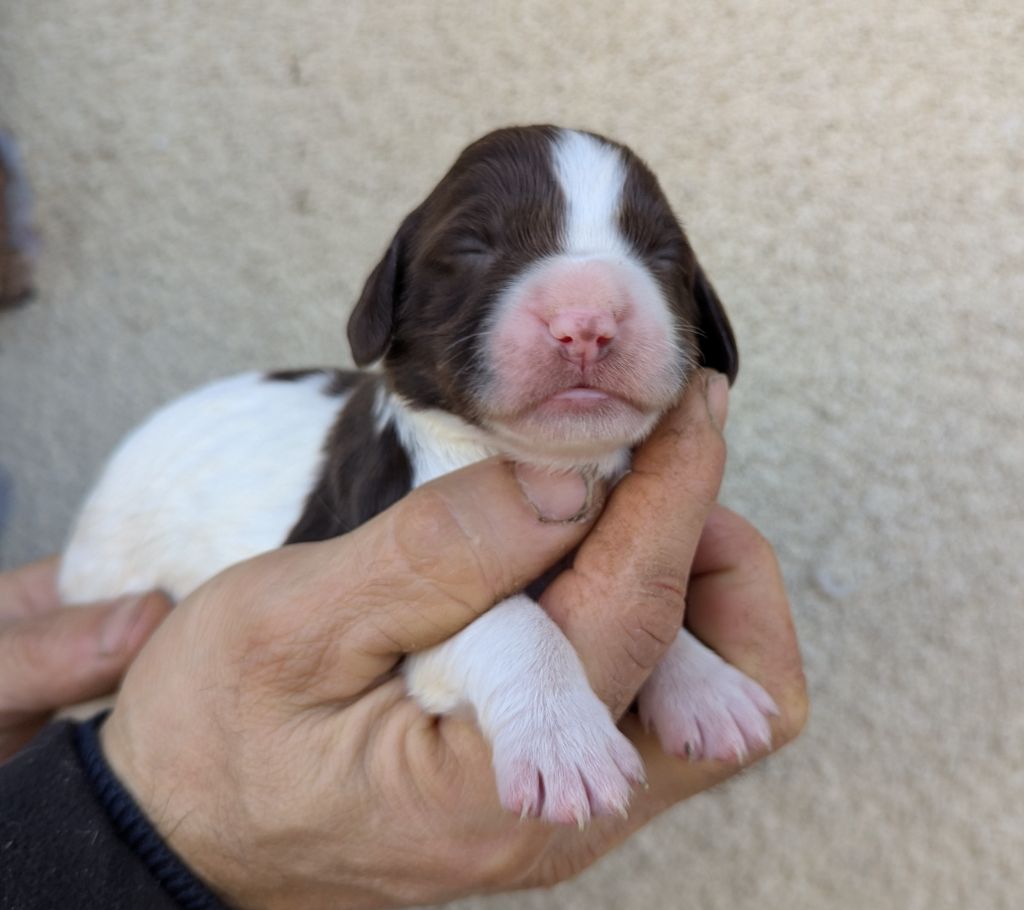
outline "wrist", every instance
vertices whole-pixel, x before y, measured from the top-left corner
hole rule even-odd
[[[132,791],[105,756],[101,733],[105,716],[101,715],[76,727],[76,746],[80,761],[96,798],[106,813],[112,826],[163,888],[186,910],[223,910],[224,906],[218,896],[196,875],[183,857],[168,844]]]
[[[241,820],[228,817],[216,807],[215,798],[219,789],[200,768],[189,770],[183,749],[160,749],[158,762],[150,761],[124,729],[123,720],[114,712],[98,729],[95,739],[109,772],[135,806],[156,838],[188,874],[209,896],[213,903],[181,904],[189,910],[223,910],[224,906],[249,910],[270,910],[293,907],[296,893],[293,881],[276,874],[272,864],[260,862],[248,831]]]

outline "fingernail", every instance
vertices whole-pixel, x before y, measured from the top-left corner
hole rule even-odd
[[[557,523],[583,520],[590,511],[592,486],[582,474],[574,471],[554,472],[530,465],[517,463],[514,467],[514,475],[525,497],[534,509],[542,522]]]
[[[140,612],[139,607],[142,601],[142,596],[132,596],[123,599],[111,609],[110,613],[102,625],[98,648],[98,653],[102,656],[112,656],[126,650],[133,630],[138,622]]]
[[[716,428],[720,430],[724,427],[728,411],[729,385],[726,375],[716,372],[709,372],[705,390],[708,409],[712,421]]]

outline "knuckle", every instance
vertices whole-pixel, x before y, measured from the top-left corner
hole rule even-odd
[[[5,659],[5,664],[19,669],[19,676],[27,674],[37,678],[45,678],[54,670],[60,668],[65,651],[63,636],[54,632],[51,624],[45,621],[30,621],[12,629]]]
[[[710,466],[719,469],[724,468],[727,455],[727,445],[725,437],[722,433],[706,425],[705,432],[701,434],[700,443],[701,449]]]
[[[698,506],[707,507],[716,499],[725,468],[727,454],[725,440],[722,435],[709,429],[694,432],[680,431],[678,444],[673,447],[669,460],[658,473],[671,480],[672,485],[684,499]],[[662,500],[665,493],[663,488],[660,493]]]
[[[691,458],[698,457],[710,468],[724,463],[726,452],[726,441],[724,436],[707,418],[706,405],[702,402],[698,407],[699,417],[690,417],[680,429],[680,443]]]
[[[399,518],[393,524],[393,540],[396,556],[413,572],[420,574],[429,572],[435,565],[438,545],[463,541],[467,536],[448,499],[437,488],[423,487],[415,491],[404,503]]]
[[[635,610],[620,620],[623,633],[623,648],[628,659],[635,667],[644,672],[651,671],[677,636],[681,627],[684,593],[671,581],[662,582],[651,578],[639,593]]]
[[[699,454],[694,460],[695,470],[687,475],[691,478],[690,487],[699,498],[709,504],[714,501],[717,496],[722,477],[724,473],[727,455],[725,439],[720,433],[713,432],[703,434],[699,442]]]
[[[479,591],[506,593],[510,582],[506,561],[494,547],[488,528],[471,525],[441,490],[427,486],[414,491],[392,525],[392,544],[398,568],[411,583],[410,595],[431,598],[436,595],[471,609]]]

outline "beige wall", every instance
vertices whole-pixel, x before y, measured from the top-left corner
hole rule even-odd
[[[0,122],[18,132],[32,173],[44,243],[34,306],[0,316],[0,461],[15,477],[18,503],[0,549],[5,566],[54,550],[105,452],[149,408],[197,382],[241,368],[343,361],[345,310],[391,231],[468,140],[500,123],[546,121],[601,130],[630,144],[657,170],[732,315],[744,360],[730,418],[730,469],[724,499],[753,518],[776,542],[795,605],[814,704],[813,722],[799,744],[724,788],[679,808],[581,879],[555,891],[479,901],[487,907],[911,910],[1012,908],[1024,903],[1024,343],[1024,7],[1019,3],[592,2],[128,2],[124,0],[9,0],[0,6]]]

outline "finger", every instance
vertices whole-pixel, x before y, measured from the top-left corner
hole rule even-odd
[[[570,571],[558,576],[541,601],[562,627],[581,656],[595,690],[618,717],[625,709],[680,629],[690,566],[704,522],[718,493],[724,468],[726,445],[709,411],[708,393],[713,391],[724,420],[726,378],[708,372],[689,386],[679,406],[669,413],[634,458],[633,468],[614,491],[600,521],[582,545]],[[710,388],[707,377],[717,377]]]
[[[126,598],[106,604],[63,609],[0,626],[0,727],[13,726],[28,718],[109,693],[142,645],[170,609],[170,604],[162,594],[154,593],[138,598]]]
[[[56,555],[0,574],[0,619],[15,618],[55,610],[61,605],[57,590],[57,577],[60,561]]]
[[[441,478],[413,491],[404,499],[355,531],[333,540],[287,548],[236,568],[251,575],[244,583],[265,610],[260,649],[269,662],[325,680],[334,671],[362,676],[368,681],[387,671],[399,655],[428,647],[450,637],[498,601],[521,590],[580,542],[598,510],[595,494],[580,474],[546,475],[493,458]],[[281,609],[282,594],[299,609]]]
[[[793,738],[805,725],[808,709],[806,687],[796,633],[781,571],[772,546],[748,521],[724,507],[716,506],[709,516],[694,559],[688,599],[687,624],[698,638],[765,688],[778,704],[781,715],[773,721],[773,741],[781,744]]]

